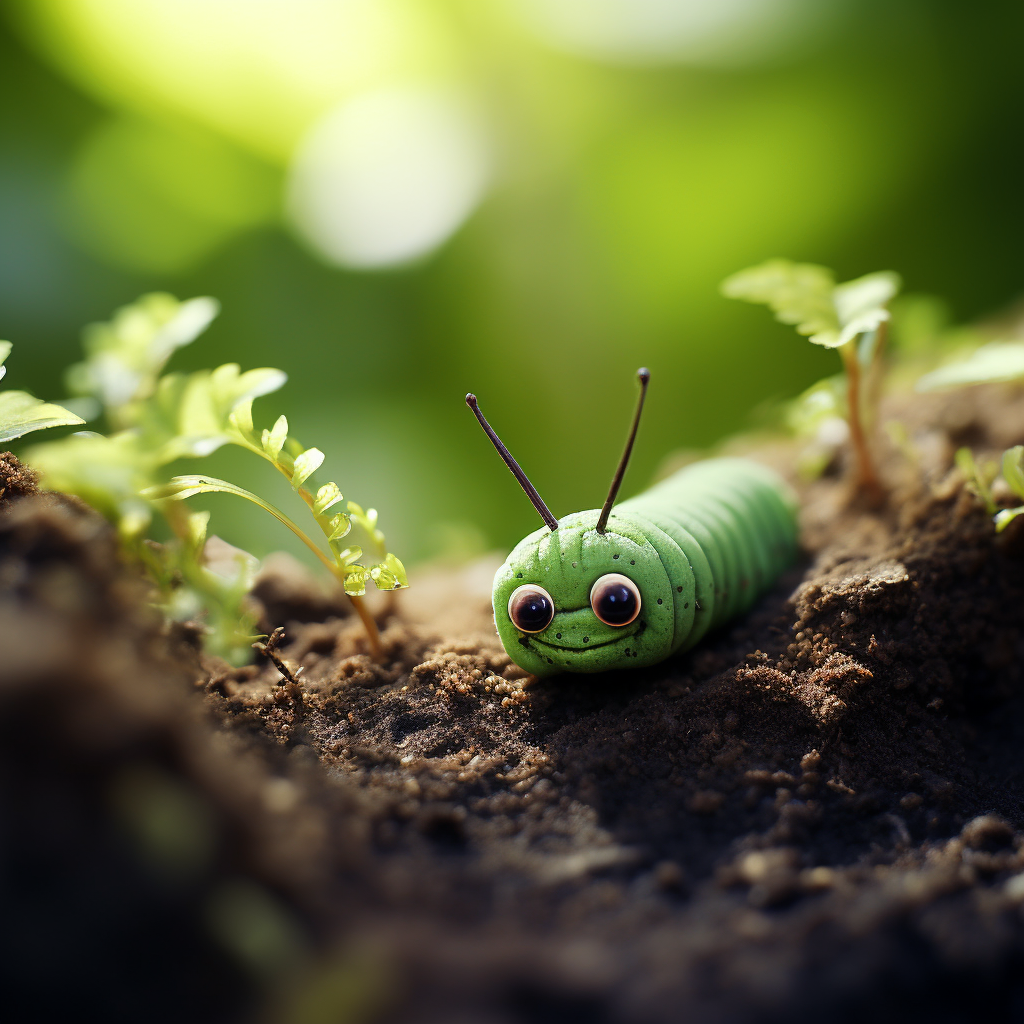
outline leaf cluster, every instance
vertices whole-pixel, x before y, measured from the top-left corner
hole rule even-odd
[[[1024,504],[1013,508],[998,509],[992,485],[1000,474],[1011,492],[1024,502],[1024,445],[1017,445],[1005,451],[1000,461],[991,460],[977,461],[968,448],[961,448],[956,453],[956,464],[965,478],[965,488],[981,501],[989,515],[993,516],[997,532],[1001,532],[1016,518],[1024,513]]]
[[[176,617],[203,607],[211,645],[221,656],[242,660],[249,655],[251,620],[244,601],[256,560],[245,555],[243,569],[223,575],[208,568],[207,512],[190,512],[179,499],[216,491],[237,494],[262,507],[304,540],[353,598],[364,593],[368,580],[384,591],[408,586],[402,561],[389,552],[375,512],[344,500],[337,484],[330,482],[311,494],[308,484],[325,459],[319,448],[305,449],[289,436],[287,419],[281,416],[272,429],[256,433],[252,421],[252,400],[278,390],[288,378],[282,370],[266,367],[243,371],[236,362],[191,373],[164,373],[166,363],[175,350],[194,341],[219,312],[213,299],[199,298],[183,302],[164,294],[153,294],[117,312],[109,323],[94,325],[84,332],[85,359],[67,372],[68,387],[109,424],[110,432],[83,431],[61,440],[34,446],[25,455],[50,487],[79,495],[115,523],[127,549],[144,563],[157,586],[165,609]],[[325,535],[329,556],[285,513],[253,493],[228,482],[201,475],[169,477],[169,466],[181,458],[201,458],[230,443],[254,452],[285,474]],[[160,546],[146,538],[156,512],[165,519],[176,539]],[[361,527],[374,563],[362,565],[363,547],[342,543],[354,526]]]
[[[810,342],[829,348],[838,348],[848,344],[863,335],[872,333],[890,317],[886,305],[900,289],[900,277],[891,271],[875,272],[837,286],[831,269],[818,265],[775,259],[729,276],[720,287],[726,297],[768,305],[779,321],[795,326],[798,333],[809,337]]]
[[[0,445],[33,431],[56,426],[84,424],[82,417],[58,405],[40,400],[23,391],[10,390],[0,392]],[[0,380],[6,375],[5,362],[13,347],[10,342],[0,340]]]

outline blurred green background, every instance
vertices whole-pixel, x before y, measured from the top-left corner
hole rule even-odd
[[[0,52],[0,335],[15,342],[7,383],[59,400],[62,368],[78,357],[80,328],[148,290],[219,297],[224,312],[204,338],[175,356],[174,368],[193,369],[228,361],[285,368],[287,388],[256,403],[266,422],[286,411],[300,440],[327,452],[326,470],[352,499],[378,508],[392,548],[408,561],[513,543],[540,523],[462,403],[470,389],[556,514],[600,505],[624,438],[640,363],[654,371],[648,411],[625,490],[638,490],[670,449],[705,446],[750,422],[751,410],[770,399],[794,395],[838,366],[834,354],[813,348],[759,310],[718,297],[718,281],[733,271],[774,255],[834,265],[841,280],[884,267],[902,272],[909,290],[945,295],[958,319],[972,318],[1016,299],[1021,286],[1024,7],[922,0],[31,0],[4,5]],[[282,530],[228,499],[211,499],[214,531],[258,554],[289,544]],[[272,469],[234,451],[201,468],[278,496]]]

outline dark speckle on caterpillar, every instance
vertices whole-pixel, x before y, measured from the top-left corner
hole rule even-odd
[[[710,629],[746,611],[794,560],[797,546],[796,497],[782,479],[766,467],[745,459],[717,458],[692,464],[632,499],[614,505],[636,435],[649,378],[646,368],[637,372],[642,389],[628,439],[603,509],[574,513],[557,520],[482,415],[473,394],[465,400],[547,524],[518,543],[496,575],[493,590],[495,624],[506,651],[515,663],[539,677],[566,672],[595,672],[654,664],[697,643]]]

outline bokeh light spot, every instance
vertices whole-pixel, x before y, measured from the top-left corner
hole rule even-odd
[[[435,250],[464,222],[484,195],[489,176],[488,148],[484,132],[466,104],[453,94],[431,89],[390,89],[370,92],[347,101],[317,124],[299,149],[290,175],[288,205],[292,221],[303,238],[324,258],[339,265],[362,268],[384,267],[405,263]]]
[[[559,48],[613,62],[646,63],[742,64],[760,61],[792,47],[820,29],[843,5],[843,0],[511,0],[513,9],[543,40]]]

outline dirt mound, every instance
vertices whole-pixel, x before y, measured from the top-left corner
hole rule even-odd
[[[999,447],[1016,440],[1006,425],[1019,393],[995,388],[892,406],[912,443],[884,464],[894,500],[879,514],[851,507],[833,478],[803,489],[807,557],[747,617],[711,636],[694,651],[647,670],[535,681],[510,664],[492,630],[484,567],[424,578],[384,623],[385,663],[372,663],[358,624],[277,565],[263,587],[267,619],[289,624],[281,651],[292,680],[266,660],[241,670],[201,660],[185,631],[166,632],[140,605],[138,583],[117,566],[110,540],[93,518],[50,498],[22,497],[0,514],[0,642],[20,652],[0,691],[5,752],[27,781],[3,796],[12,803],[18,865],[43,857],[61,900],[21,899],[19,929],[47,919],[51,932],[86,898],[98,923],[71,933],[83,966],[124,956],[124,904],[134,908],[131,947],[149,966],[128,971],[137,998],[174,975],[208,997],[211,1020],[243,1015],[272,998],[282,1019],[382,1019],[408,1021],[795,1021],[814,1017],[961,1020],[985,1004],[1024,1009],[1024,759],[1024,523],[1000,535],[949,469],[956,444]],[[153,867],[145,813],[163,784],[207,823],[205,852],[184,882]],[[55,833],[41,826],[53,807],[77,808]]]

